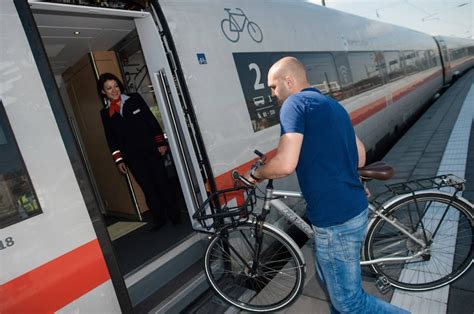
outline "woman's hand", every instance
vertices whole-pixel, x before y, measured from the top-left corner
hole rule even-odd
[[[370,198],[372,195],[368,187],[366,181],[364,184],[364,191],[367,198]]]
[[[122,174],[126,174],[128,170],[127,167],[124,162],[119,162],[121,163],[117,164],[117,167]]]
[[[159,146],[158,149],[161,155],[164,156],[166,154],[168,150],[168,146]]]

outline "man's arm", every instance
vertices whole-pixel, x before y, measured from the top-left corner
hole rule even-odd
[[[256,170],[253,175],[259,179],[275,179],[287,176],[294,172],[298,163],[300,153],[303,140],[303,134],[299,133],[285,133],[280,139],[276,155],[265,165]]]
[[[365,147],[361,140],[356,136],[356,142],[358,154],[358,167],[360,168],[364,166],[365,166],[366,160],[366,152]]]

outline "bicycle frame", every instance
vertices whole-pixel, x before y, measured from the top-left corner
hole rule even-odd
[[[376,275],[376,286],[382,293],[391,286],[401,289],[420,291],[435,289],[446,285],[463,275],[472,266],[472,243],[473,205],[457,195],[457,191],[463,190],[465,180],[450,174],[387,185],[387,191],[379,195],[369,203],[369,222],[367,234],[360,252],[360,266],[371,265]],[[219,205],[228,221],[219,221],[219,214],[206,215],[207,206],[200,206],[196,216],[208,230],[215,228],[216,232],[208,246],[205,256],[205,269],[212,286],[223,298],[239,308],[260,311],[260,306],[271,309],[281,309],[271,306],[285,302],[282,306],[288,305],[302,290],[306,268],[305,258],[298,244],[286,232],[291,229],[279,216],[271,225],[266,219],[272,208],[312,239],[317,229],[298,216],[300,205],[286,204],[283,199],[292,198],[303,199],[302,192],[273,189],[273,179],[268,180],[263,197],[256,194],[257,188],[254,181],[240,175],[235,170],[231,177],[239,182],[234,189],[243,189],[247,193],[243,205],[233,206],[226,201],[224,206]],[[270,286],[270,291],[276,291],[275,297],[283,292],[288,295],[277,302],[267,303],[266,298],[267,283],[273,282],[275,277],[279,279]],[[255,169],[265,161],[266,156],[255,150],[261,159],[252,166],[249,176],[254,179]],[[444,240],[437,241],[431,236],[439,231]],[[287,293],[286,285],[279,282],[283,280],[292,280]],[[456,192],[446,192],[439,189],[446,187],[455,188]],[[262,207],[260,211],[255,211],[256,199]],[[225,194],[228,190],[220,190],[212,196]],[[204,219],[213,219],[211,225],[205,223]],[[451,267],[456,259],[461,261],[455,267]],[[463,239],[460,243],[454,242],[458,236]],[[454,238],[449,234],[456,227]],[[253,302],[253,296],[260,298]]]
[[[246,22],[247,24],[248,19],[241,9],[237,8],[235,8],[241,12],[240,14],[238,13],[233,13],[228,10],[227,11],[229,15],[228,19],[232,22],[231,25],[232,27],[232,23],[233,23],[239,27],[237,30],[230,30],[235,31],[242,32],[244,29]],[[239,24],[235,18],[233,17],[235,16],[240,16],[245,17],[244,21],[241,26]]]
[[[278,190],[273,189],[270,181],[266,188],[265,198],[263,207],[264,211],[269,211],[271,207],[275,208],[279,213],[303,232],[310,238],[312,238],[314,234],[313,228],[309,225],[288,206],[278,198],[304,198],[301,192]],[[389,218],[383,214],[384,210],[389,207],[390,204],[402,198],[406,197],[406,195],[402,195],[391,199],[377,208],[370,204],[369,205],[369,211],[374,214],[374,217],[377,216],[381,218],[398,230],[406,235],[415,242],[419,244],[423,249],[411,256],[405,257],[393,257],[381,258],[360,262],[361,265],[369,265],[384,262],[397,262],[411,260],[417,258],[425,253],[426,244],[414,236],[395,220]],[[453,197],[456,197],[451,194],[446,193]]]

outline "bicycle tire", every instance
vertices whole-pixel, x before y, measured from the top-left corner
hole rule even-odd
[[[253,263],[255,240],[255,224],[247,222],[235,228],[229,227],[215,235],[211,239],[205,254],[205,271],[208,281],[221,298],[242,310],[257,312],[263,312],[276,311],[288,306],[301,294],[304,283],[304,265],[293,245],[286,240],[275,231],[264,225],[260,262],[256,272],[252,273],[249,268]]]
[[[384,262],[371,265],[375,272],[384,276],[391,285],[403,290],[420,291],[432,290],[446,285],[457,279],[469,269],[473,260],[473,221],[472,206],[458,198],[454,198],[445,217],[443,215],[452,199],[451,195],[442,192],[424,191],[414,196],[410,194],[397,201],[384,210],[384,215],[391,219],[395,219],[409,230],[417,238],[426,242],[423,228],[430,243],[428,253],[414,259],[400,262]],[[377,217],[369,228],[364,245],[365,255],[368,260],[392,256],[397,257],[404,257],[417,251],[421,246],[380,217]],[[423,212],[421,219],[417,218],[417,205]],[[433,239],[433,234],[439,224],[440,226]]]
[[[240,37],[240,33],[239,28],[234,22],[229,19],[225,19],[221,21],[221,29],[224,35],[229,41],[234,42],[234,43],[238,41]],[[234,29],[231,29],[233,25]]]
[[[262,42],[263,38],[263,34],[260,28],[257,24],[253,22],[249,22],[247,25],[247,29],[250,36],[254,41],[258,43]]]

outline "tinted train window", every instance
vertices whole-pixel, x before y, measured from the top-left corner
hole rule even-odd
[[[384,54],[385,62],[387,70],[387,74],[390,81],[396,80],[404,75],[401,63],[399,52],[395,51],[389,51],[382,54]]]
[[[304,64],[307,71],[308,82],[313,86],[318,89],[324,94],[329,95],[336,99],[341,99],[341,88],[338,81],[335,65],[333,58],[329,53],[303,53],[293,55]]]
[[[335,65],[332,55],[330,53],[318,52],[253,52],[249,53],[232,53],[241,85],[250,119],[254,132],[258,132],[265,129],[273,126],[279,124],[279,107],[271,96],[271,90],[267,85],[267,77],[270,67],[281,58],[287,56],[292,56],[298,58],[305,66],[308,72],[308,78],[309,82],[323,93],[328,94],[336,99],[341,99],[341,92]]]
[[[428,50],[429,60],[430,67],[436,67],[438,64],[438,57],[434,51],[432,50]]]
[[[423,70],[425,70],[429,68],[429,58],[428,51],[417,51],[417,68],[422,71]]]
[[[352,88],[354,89],[356,94],[358,94],[373,88],[382,84],[381,76],[375,55],[375,53],[371,52],[353,52],[348,54],[348,58],[351,70],[353,80],[353,84]]]
[[[405,67],[405,72],[407,75],[412,74],[417,72],[417,65],[416,63],[417,59],[416,52],[414,51],[404,51],[406,52],[402,52],[403,56],[404,63]]]
[[[280,54],[269,52],[254,52],[250,53],[232,53],[241,85],[250,119],[254,132],[260,131],[278,124],[279,122],[279,107],[271,96],[271,91],[267,84],[267,74],[272,64],[280,58]]]
[[[464,48],[460,48],[458,49],[452,49],[451,52],[451,59],[454,60],[462,58],[466,55],[466,52]]]
[[[3,104],[0,99],[0,229],[33,216],[42,213],[25,166],[8,120]]]

